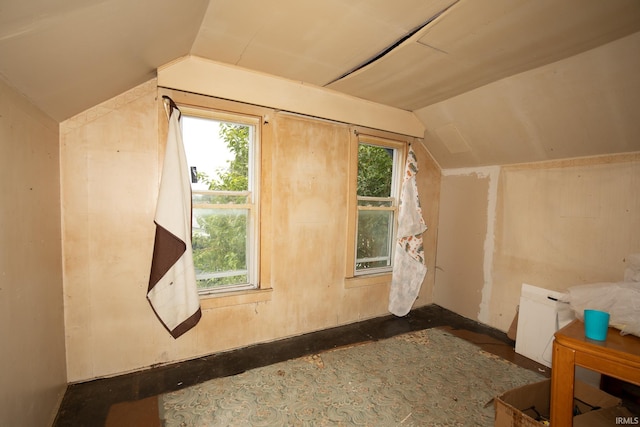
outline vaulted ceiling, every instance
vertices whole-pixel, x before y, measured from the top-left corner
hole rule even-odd
[[[191,0],[180,2],[165,0],[0,0],[0,76],[55,120],[62,121],[151,78],[159,67],[184,55],[193,55],[327,88],[364,99],[415,112],[428,129],[426,138],[433,138],[435,152],[442,150],[441,163],[453,167],[519,161],[519,157],[500,159],[475,153],[469,154],[467,148],[474,148],[473,128],[465,127],[466,119],[443,116],[437,106],[487,87],[531,70],[535,70],[628,37],[640,31],[640,2],[631,0],[217,0]],[[637,36],[626,49],[640,56]]]

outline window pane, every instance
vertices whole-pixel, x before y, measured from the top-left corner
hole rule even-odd
[[[365,207],[386,207],[391,208],[393,205],[393,199],[380,199],[358,198],[358,206]]]
[[[248,283],[247,248],[247,228],[249,209],[194,209],[193,231],[192,242],[194,263],[199,288],[226,285]]]
[[[255,174],[252,170],[257,121],[240,116],[237,122],[228,114],[219,117],[214,111],[194,110],[194,115],[187,113],[182,115],[182,129],[186,155],[191,174],[193,219],[192,224],[192,243],[194,264],[200,292],[237,289],[257,286],[257,262],[255,249],[257,234],[250,230],[255,230],[254,205],[257,196],[252,180]]]
[[[245,204],[249,203],[249,194],[222,194],[215,192],[198,192],[194,191],[192,195],[193,204],[194,208],[198,205],[232,204]]]
[[[357,198],[357,208],[358,214],[357,221],[355,274],[369,274],[390,271],[392,266],[393,235],[395,227],[395,221],[394,217],[397,206],[397,186],[395,174],[398,160],[397,148],[385,145],[360,141],[358,149]]]
[[[376,268],[387,267],[391,265],[391,244],[390,233],[393,223],[393,211],[375,210],[358,211],[357,253],[356,258],[356,270],[362,270],[372,268]]]
[[[394,149],[365,144],[359,144],[358,161],[357,196],[380,197],[390,197],[392,193],[393,159]]]
[[[192,175],[192,189],[200,190],[248,191],[249,187],[249,141],[253,131],[253,126],[237,123],[226,122],[190,116],[183,116],[182,120],[183,136],[187,159]]]

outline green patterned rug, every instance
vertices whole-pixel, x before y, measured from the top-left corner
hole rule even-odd
[[[162,396],[159,402],[160,417],[165,427],[186,426],[460,426],[493,426],[494,410],[491,398],[507,390],[544,379],[541,375],[517,366],[482,350],[478,347],[439,329],[428,329],[378,341],[337,349],[252,370],[230,377],[216,379]]]

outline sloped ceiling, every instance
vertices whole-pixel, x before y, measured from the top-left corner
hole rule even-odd
[[[408,110],[416,110],[494,81],[568,57],[640,30],[640,3],[619,1],[607,2],[597,0],[529,1],[494,0],[460,2],[381,59],[328,86],[334,89]]]
[[[320,86],[324,86],[363,64],[383,50],[392,45],[452,4],[456,0],[404,0],[400,3],[386,0],[360,0],[356,1],[334,0],[315,1],[285,0],[266,2],[249,0],[229,1],[212,0],[206,14],[200,31],[191,51],[195,55]]]
[[[449,108],[448,103],[464,99],[484,87],[501,91],[533,82],[516,76],[575,58],[584,53],[625,39],[624,54],[640,57],[639,39],[628,37],[640,31],[640,2],[629,0],[273,0],[190,0],[186,3],[166,0],[1,0],[0,5],[0,77],[59,122],[149,79],[158,67],[184,55],[193,55],[327,88],[364,99],[415,112],[427,127],[425,142],[432,145],[438,161],[446,168],[501,163],[518,159],[496,155],[506,150],[489,131],[479,136],[467,122],[475,120],[473,109]],[[547,151],[542,157],[584,155],[578,150]],[[634,136],[638,125],[630,123],[621,131],[627,140]],[[606,52],[597,58],[628,65],[629,58],[608,58]],[[581,84],[597,85],[605,68]],[[503,109],[500,121],[519,120],[507,109]],[[564,91],[560,80],[549,83],[554,90]],[[619,77],[639,79],[637,70]],[[625,144],[623,149],[640,149],[637,142]],[[484,103],[496,96],[491,90],[482,98]],[[610,150],[604,144],[589,153]],[[526,99],[529,104],[538,102],[531,93]],[[626,89],[637,90],[638,85],[626,84]],[[548,87],[536,80],[539,91]],[[536,107],[525,111],[534,115]],[[581,85],[568,90],[583,90]],[[529,133],[526,138],[540,137]]]
[[[640,90],[640,32],[568,58],[508,77],[420,109],[414,112],[425,126],[425,143],[442,168],[455,168],[537,162],[542,161],[640,151],[640,111],[637,107]]]
[[[153,77],[157,67],[189,52],[198,32],[208,5],[208,0],[190,0],[187,8],[180,2],[165,0],[1,0],[0,5],[0,76],[55,120],[62,121],[88,108],[127,90]]]

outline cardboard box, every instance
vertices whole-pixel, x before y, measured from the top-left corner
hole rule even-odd
[[[584,414],[574,417],[574,426],[581,427],[599,427],[608,426],[631,425],[636,425],[640,424],[640,417],[633,414],[626,408],[622,406],[615,406],[598,410],[594,410]]]
[[[548,425],[542,420],[549,420],[550,414],[550,398],[551,380],[545,380],[540,382],[527,385],[508,391],[494,399],[495,415],[495,427],[538,427]],[[581,414],[592,413],[594,409],[615,407],[620,404],[621,400],[598,389],[576,380],[574,396],[574,405],[579,409]],[[574,426],[591,426],[589,417],[583,415],[574,417]],[[615,416],[613,420],[615,426]]]

